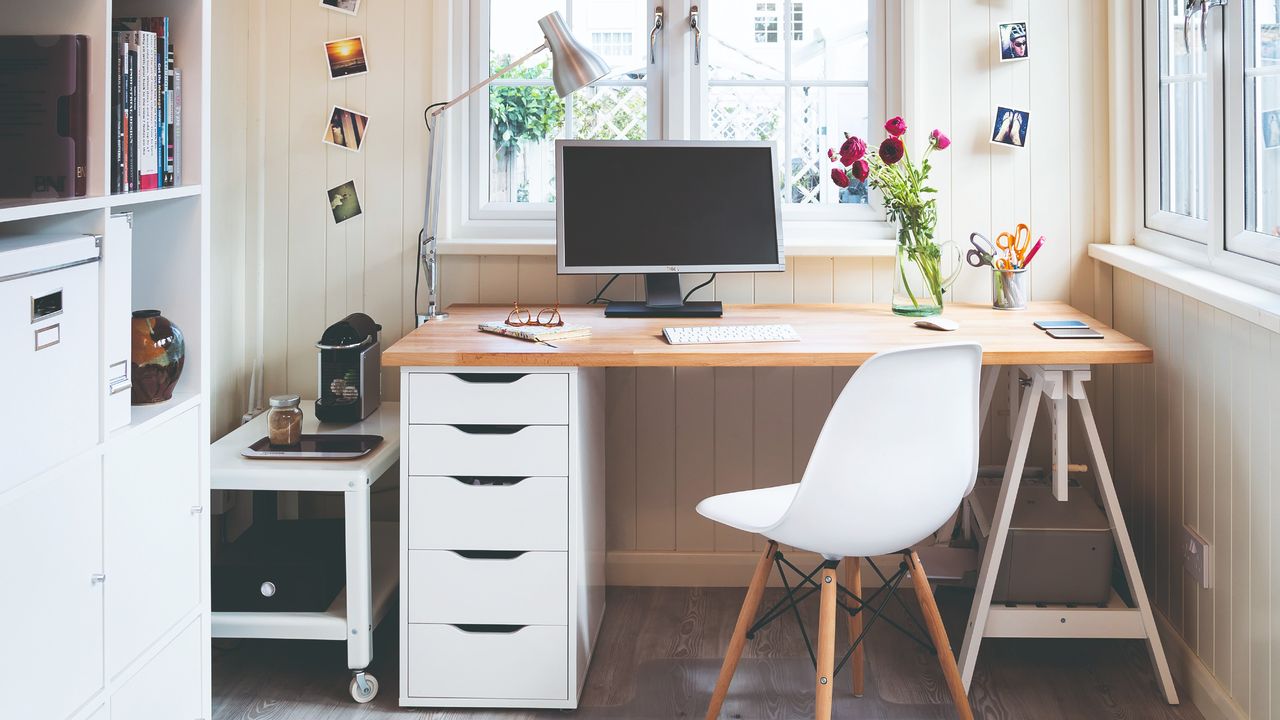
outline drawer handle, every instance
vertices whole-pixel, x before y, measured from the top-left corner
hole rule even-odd
[[[510,560],[522,556],[526,551],[505,551],[485,550],[481,551],[477,550],[452,550],[455,554],[468,559]]]
[[[490,435],[509,435],[517,433],[527,427],[523,425],[502,425],[480,424],[470,424],[468,425],[454,425],[455,428],[467,434]]]
[[[453,479],[467,486],[513,486],[529,478],[527,477],[503,476],[454,476]]]
[[[465,382],[472,383],[495,384],[509,384],[517,381],[525,377],[525,374],[517,373],[455,373],[454,376]]]
[[[502,634],[509,634],[517,632],[527,626],[521,625],[483,624],[453,624],[454,627],[464,632],[473,633]]]

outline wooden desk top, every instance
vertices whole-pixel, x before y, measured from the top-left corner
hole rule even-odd
[[[594,334],[590,338],[556,341],[557,348],[477,331],[479,322],[505,319],[509,306],[453,305],[446,321],[423,325],[402,338],[381,355],[385,366],[565,366],[642,367],[705,366],[857,366],[879,351],[909,345],[949,342],[976,341],[984,347],[984,364],[1015,365],[1122,364],[1150,363],[1154,359],[1151,349],[1061,302],[1035,302],[1022,312],[996,311],[985,305],[949,304],[944,315],[962,324],[956,332],[940,332],[914,327],[913,319],[893,316],[887,304],[859,305],[727,305],[722,319],[605,319],[602,306],[568,306],[560,308],[566,323],[591,325]],[[794,327],[802,339],[797,342],[671,346],[662,337],[662,327],[726,324],[764,324],[787,323]],[[1105,339],[1057,340],[1034,327],[1033,321],[1043,319],[1079,319],[1105,334]]]

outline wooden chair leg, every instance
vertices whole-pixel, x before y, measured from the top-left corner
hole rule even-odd
[[[746,635],[753,623],[762,597],[777,548],[777,543],[770,541],[757,563],[734,629],[706,715],[706,720],[715,720],[719,714],[746,642]]]
[[[860,643],[855,649],[850,659],[852,682],[852,692],[855,697],[862,697],[864,693],[864,646]],[[862,598],[862,584],[860,568],[860,558],[852,557],[847,559],[846,572],[846,584],[849,590],[860,599]],[[863,632],[863,615],[861,612],[849,619],[849,638],[851,646]]]
[[[815,711],[815,720],[830,720],[832,712],[835,652],[837,581],[836,566],[823,567],[821,584],[819,630],[818,634]]]
[[[923,613],[927,628],[937,652],[938,660],[958,714],[962,720],[972,720],[973,716],[962,679],[958,668],[937,606],[925,572],[916,553],[913,550],[910,554],[910,569],[915,592]]]

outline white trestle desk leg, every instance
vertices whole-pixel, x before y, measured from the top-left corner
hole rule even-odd
[[[1051,422],[1052,442],[1051,467],[1053,493],[1058,502],[1066,502],[1068,497],[1069,444],[1068,437],[1068,400],[1065,382],[1068,373],[1060,371],[1046,372],[1045,399]]]
[[[960,670],[966,690],[970,687],[978,653],[986,627],[987,617],[1021,479],[1044,384],[1044,374],[1039,367],[1025,368],[1031,379],[1030,387],[1021,395],[1020,407],[1014,418],[1012,443],[1003,478],[1000,492],[978,576],[978,583],[970,613],[960,657]],[[1019,370],[1014,368],[1011,374],[1012,405],[1018,396]]]
[[[1001,366],[995,365],[983,366],[980,388],[979,427],[979,438],[986,423],[990,410],[995,389],[999,381]],[[943,525],[935,535],[935,544],[945,545],[949,544],[958,518],[963,522],[963,534],[965,538],[970,538],[972,534],[967,498],[962,501],[960,509]]]
[[[369,485],[367,481],[359,487],[344,492],[345,527],[346,608],[348,668],[352,670],[363,670],[370,664],[372,652],[372,617],[370,515],[370,498]]]
[[[1070,394],[1077,404],[1086,434],[1093,468],[1129,588],[1138,608],[1146,636],[1148,651],[1160,685],[1169,704],[1178,704],[1178,697],[1131,542],[1118,500],[1098,430],[1084,386],[1084,380],[1089,379],[1089,371],[1071,371]]]

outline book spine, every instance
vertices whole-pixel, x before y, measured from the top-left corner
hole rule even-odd
[[[123,191],[123,151],[123,140],[122,136],[124,117],[123,118],[122,95],[123,69],[121,59],[119,33],[113,33],[113,78],[111,108],[113,125],[111,183],[111,193],[119,193]]]
[[[133,192],[139,190],[139,125],[140,119],[138,111],[138,79],[139,75],[138,54],[138,45],[131,39],[129,45],[129,93],[128,104],[130,120],[128,140],[129,150],[128,158],[129,172],[129,190]]]
[[[159,179],[158,171],[157,96],[156,35],[148,31],[141,31],[141,69],[140,76],[142,80],[140,94],[142,101],[140,116],[140,127],[145,130],[139,145],[140,159],[140,189],[144,190],[157,188]]]
[[[176,185],[181,185],[183,181],[182,168],[183,164],[182,105],[182,73],[180,69],[174,70],[174,172]]]
[[[167,141],[166,132],[167,125],[164,115],[164,100],[166,80],[167,48],[167,38],[165,17],[150,18],[151,31],[156,33],[156,55],[154,59],[156,66],[155,86],[156,92],[153,111],[156,117],[157,131],[156,143],[157,155],[157,185],[165,188],[165,162]]]
[[[167,185],[171,187],[176,186],[174,167],[173,87],[174,83],[174,69],[175,53],[170,30],[169,18],[165,16],[164,20],[166,36],[165,89],[164,110],[166,136],[165,153],[166,179]]]

